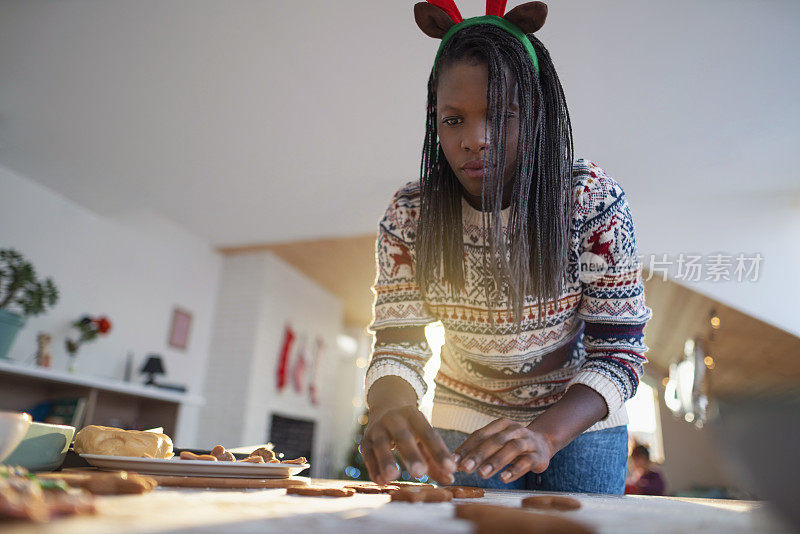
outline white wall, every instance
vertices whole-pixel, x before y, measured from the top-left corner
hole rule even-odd
[[[79,373],[122,379],[127,352],[133,352],[138,366],[149,351],[163,354],[167,374],[161,381],[186,384],[190,392],[200,394],[207,360],[213,307],[220,267],[220,256],[207,244],[169,223],[149,214],[132,211],[115,220],[98,216],[34,182],[0,166],[0,248],[14,247],[34,264],[40,277],[52,277],[60,292],[60,299],[56,307],[44,315],[29,319],[8,356],[15,360],[27,360],[36,350],[36,333],[46,331],[53,335],[53,368],[65,369],[68,363],[63,339],[71,333],[70,323],[84,314],[106,314],[114,324],[110,334],[81,347],[77,359]],[[167,342],[173,306],[185,308],[194,314],[186,352],[169,348]],[[189,409],[181,419],[175,440],[190,443],[196,431],[194,417]]]
[[[668,494],[685,493],[695,488],[721,487],[742,491],[725,462],[723,451],[716,435],[707,426],[699,429],[672,414],[666,407],[663,399],[659,399],[659,413],[664,451],[664,461],[661,467],[664,476]]]
[[[351,358],[344,360],[335,338],[343,330],[343,308],[340,300],[269,252],[255,252],[224,257],[205,393],[205,397],[216,400],[203,410],[199,444],[204,447],[222,444],[230,447],[262,443],[268,439],[270,418],[273,413],[316,421],[313,475],[328,474],[341,465],[342,441],[347,436],[338,431],[342,425],[352,425],[353,409],[351,398],[341,399],[342,389],[352,391],[358,371]],[[319,336],[324,344],[318,376],[319,405],[312,405],[308,390],[313,347],[307,346],[306,357],[309,368],[300,393],[293,389],[291,375],[301,340],[311,343]],[[286,325],[290,325],[297,337],[289,359],[289,383],[279,392],[276,386],[278,358]],[[342,373],[343,367],[352,371]]]
[[[750,257],[759,252],[763,258],[757,281],[704,281],[698,282],[674,281],[792,333],[800,336],[800,282],[796,276],[800,261],[800,192],[793,195],[788,193],[737,195],[729,195],[722,191],[713,198],[693,198],[690,194],[682,199],[666,199],[661,202],[646,202],[646,198],[630,198],[632,212],[636,223],[640,254],[655,254],[657,260],[663,253],[674,259],[680,253],[705,255],[721,253],[735,256],[741,252]]]

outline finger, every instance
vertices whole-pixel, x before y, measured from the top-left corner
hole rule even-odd
[[[391,440],[383,428],[374,430],[372,439],[373,443],[372,451],[375,456],[379,472],[379,476],[382,480],[381,484],[386,484],[388,481],[395,480],[400,474],[394,455],[392,451]]]
[[[469,472],[477,466],[474,465],[467,467],[467,457],[471,452],[482,444],[489,437],[505,429],[511,422],[505,419],[498,419],[472,433],[460,446],[455,449],[454,453],[456,462],[459,468]]]
[[[485,478],[489,478],[514,461],[520,456],[533,452],[538,452],[533,450],[534,444],[529,440],[522,438],[515,438],[508,441],[496,452],[484,461],[482,465],[478,468],[478,472]]]
[[[534,454],[530,453],[519,456],[515,461],[513,461],[500,475],[501,482],[508,483],[514,482],[531,470],[531,467],[534,461]]]
[[[519,425],[509,425],[506,429],[489,436],[481,443],[468,452],[465,452],[464,460],[462,462],[465,470],[470,473],[477,471],[483,476],[491,466],[485,466],[484,462],[499,451],[510,441],[519,437],[522,430]]]
[[[362,442],[359,446],[359,451],[366,466],[371,480],[379,484],[384,485],[380,477],[380,471],[375,456],[372,452],[371,447],[366,440],[362,440]]]
[[[454,480],[453,471],[446,469],[439,465],[425,445],[420,442],[420,450],[427,461],[429,466],[428,475],[440,484],[452,484]]]
[[[428,454],[429,470],[434,463],[441,471],[451,474],[456,470],[456,464],[452,454],[442,438],[433,428],[425,417],[419,410],[415,410],[409,418],[411,424],[415,434],[420,441],[423,449],[427,451]]]
[[[384,423],[390,434],[402,458],[404,463],[410,474],[416,478],[422,477],[428,470],[428,466],[417,444],[417,440],[405,419],[401,417],[386,417]]]

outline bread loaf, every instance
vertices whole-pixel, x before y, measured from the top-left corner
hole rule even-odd
[[[89,454],[140,457],[148,455],[154,458],[164,459],[173,457],[173,443],[169,436],[160,433],[130,430],[126,430],[110,427],[90,425],[83,428],[76,434],[73,448],[77,454]]]

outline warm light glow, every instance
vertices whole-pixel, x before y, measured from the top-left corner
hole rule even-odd
[[[686,422],[690,423],[694,421],[695,417],[693,413],[691,412],[689,412],[685,414],[684,418]]]
[[[368,416],[365,414],[361,414],[357,419],[357,423],[358,421],[359,425],[366,425],[368,421]]]
[[[368,361],[366,358],[360,357],[358,358],[357,358],[355,362],[357,367],[360,368],[364,368],[368,365]]]
[[[715,362],[713,357],[709,355],[704,358],[704,363],[708,369],[713,369],[715,366]]]
[[[641,380],[635,395],[625,403],[629,419],[628,427],[630,431],[637,431],[647,433],[655,433],[657,428],[655,396],[654,389]]]
[[[717,329],[720,327],[720,318],[717,316],[713,316],[710,320],[712,328]]]
[[[425,336],[434,354],[437,353],[445,342],[445,335],[444,328],[441,322],[428,324],[425,328]]]
[[[695,346],[695,340],[690,338],[685,341],[684,348],[684,356],[688,358],[692,358],[694,354]]]
[[[663,387],[666,387],[669,382],[669,377],[664,377],[661,382]]]
[[[433,381],[440,365],[441,348],[445,343],[445,335],[444,326],[439,322],[429,324],[425,328],[425,334],[432,353],[432,356],[424,368],[424,379],[428,387],[428,391],[423,397],[420,402],[420,409],[429,419],[432,411],[433,397],[435,393],[435,385]]]
[[[348,354],[355,354],[358,349],[358,344],[357,340],[350,336],[343,334],[339,334],[336,338],[337,344],[341,350]]]
[[[362,398],[358,397],[353,397],[352,401],[352,405],[357,408],[358,408],[362,407],[363,403],[363,402]]]
[[[672,412],[676,412],[680,411],[681,403],[677,393],[677,382],[672,379],[667,379],[667,383],[665,386],[664,397],[665,403]]]

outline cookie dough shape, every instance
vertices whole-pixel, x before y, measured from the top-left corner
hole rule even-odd
[[[351,497],[357,492],[351,488],[332,488],[309,486],[304,487],[293,487],[287,488],[287,495],[295,494],[293,495],[324,497]]]
[[[571,497],[543,495],[544,496],[534,496],[528,497],[522,500],[522,508],[531,508],[543,510],[548,510],[567,511],[576,510],[581,507],[581,502]]]
[[[453,493],[444,488],[426,487],[417,488],[415,487],[402,487],[395,491],[391,492],[391,501],[412,502],[447,502],[453,500]]]
[[[464,486],[448,486],[443,488],[452,493],[453,497],[457,499],[474,498],[482,498],[485,494],[484,489],[476,487]]]
[[[592,530],[582,524],[559,515],[532,512],[519,508],[510,508],[501,506],[475,503],[456,504],[454,517],[471,521],[476,527],[475,534],[494,534],[500,532],[507,534],[526,534],[534,532],[539,532],[551,534],[591,534]]]
[[[349,488],[354,490],[358,493],[369,494],[387,494],[400,489],[397,485],[386,485],[382,486],[375,484],[354,484],[345,486],[345,488]]]

